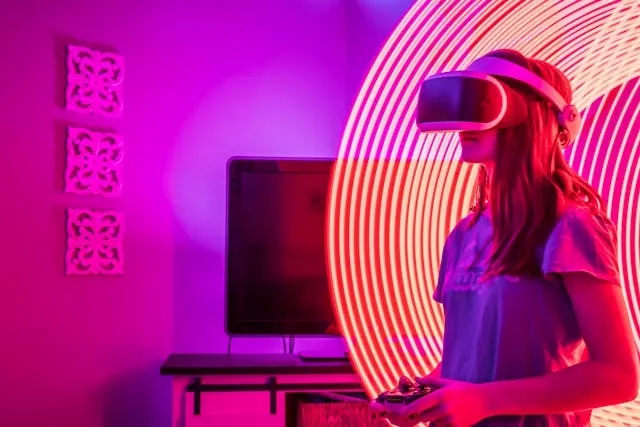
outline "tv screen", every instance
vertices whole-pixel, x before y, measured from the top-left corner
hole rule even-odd
[[[325,254],[325,225],[328,190],[333,161],[325,159],[296,159],[232,158],[228,164],[226,304],[226,330],[231,335],[321,335],[335,333],[335,324]]]

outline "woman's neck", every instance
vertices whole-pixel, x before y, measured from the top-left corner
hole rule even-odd
[[[486,175],[486,183],[485,192],[486,190],[484,205],[484,213],[490,217],[490,198],[491,184],[493,175],[494,167],[492,161],[490,164],[489,162],[484,164],[483,165]]]

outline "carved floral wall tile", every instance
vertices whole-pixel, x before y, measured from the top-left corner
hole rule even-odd
[[[66,226],[67,240],[66,263],[66,274],[71,275],[118,275],[123,273],[123,241],[124,213],[116,211],[102,211],[83,209],[68,209]]]
[[[69,45],[67,51],[66,108],[72,111],[97,114],[105,116],[116,117],[122,115],[123,105],[122,83],[124,76],[124,57],[113,53],[102,52],[79,46]]]
[[[108,197],[121,195],[122,190],[122,164],[124,153],[123,136],[110,132],[98,132],[83,128],[69,127],[67,131],[66,148],[65,191],[70,193],[99,195]]]

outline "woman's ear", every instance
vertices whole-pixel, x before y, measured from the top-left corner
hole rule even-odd
[[[557,141],[560,146],[562,149],[566,148],[569,144],[570,140],[569,139],[569,134],[567,130],[565,129],[560,129],[558,134],[557,137]]]

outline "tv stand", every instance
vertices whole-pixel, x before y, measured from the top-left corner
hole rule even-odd
[[[297,353],[302,361],[309,362],[327,362],[331,361],[338,362],[349,362],[348,352],[344,352],[336,351],[332,352],[324,351],[302,351]]]
[[[368,399],[355,372],[349,362],[344,361],[345,355],[336,350],[334,356],[343,358],[339,360],[315,359],[307,360],[296,354],[170,354],[161,367],[160,374],[173,377],[172,427],[195,427],[207,425],[238,425],[240,418],[243,425],[258,425],[262,427],[294,427],[301,407],[297,402],[325,400],[364,402],[365,407]],[[360,422],[349,425],[364,425]],[[314,355],[312,351],[304,355]]]

